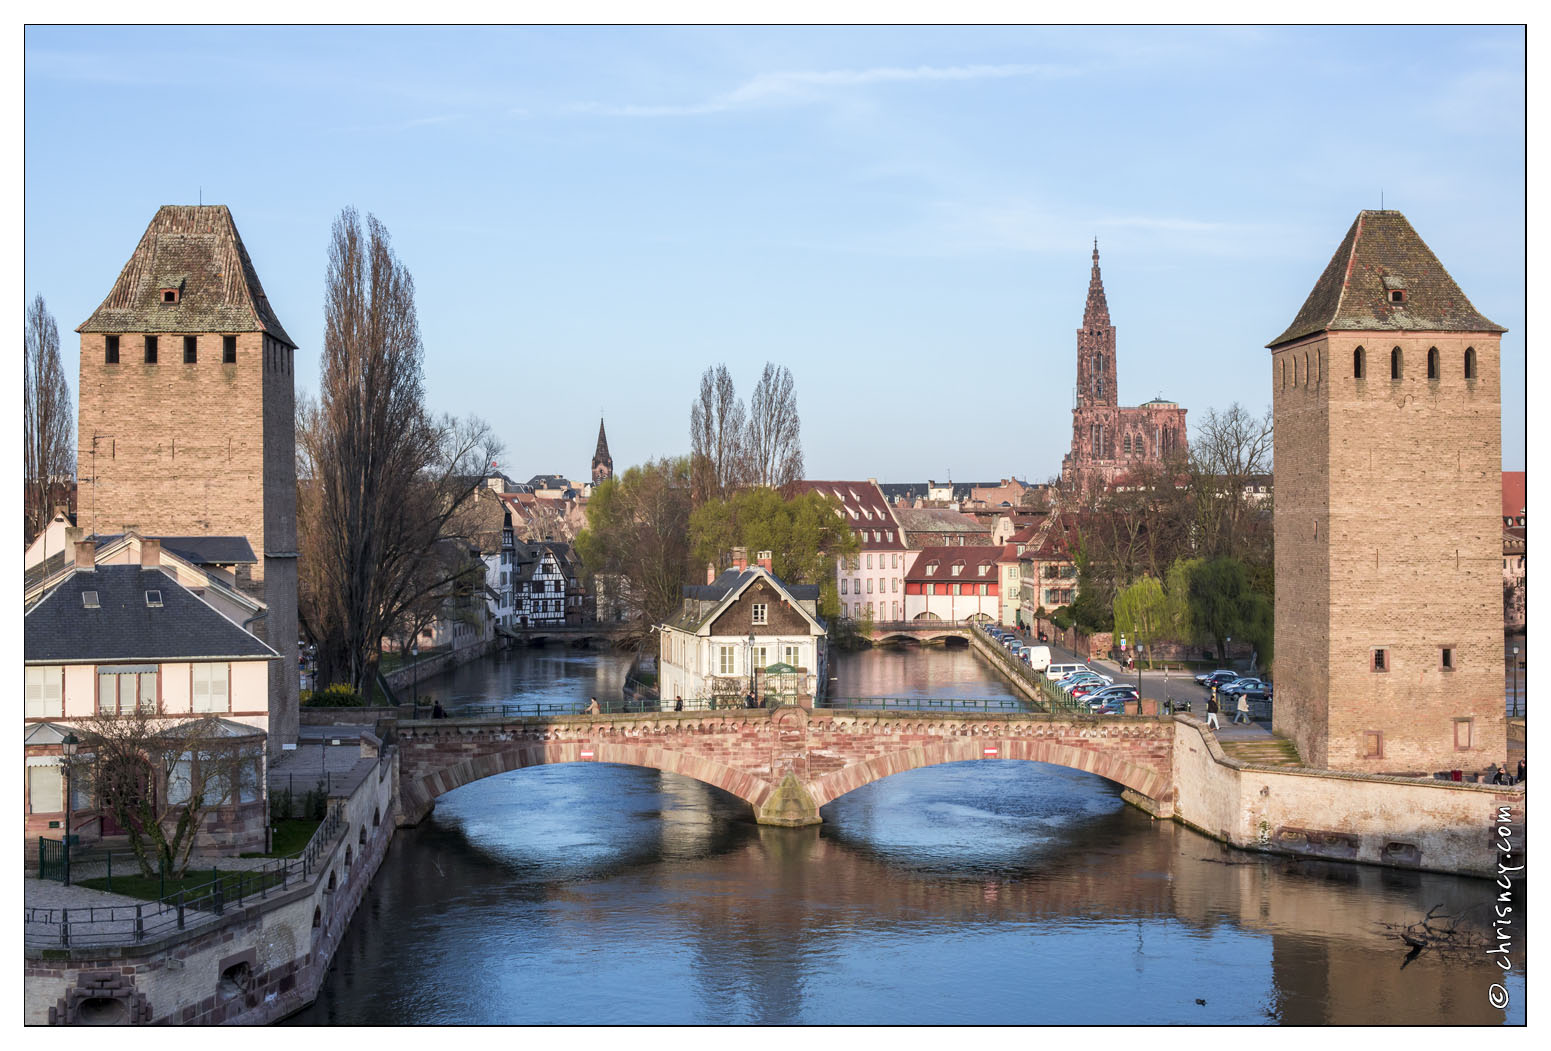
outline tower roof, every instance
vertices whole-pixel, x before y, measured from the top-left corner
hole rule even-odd
[[[186,206],[166,205],[158,210],[107,297],[90,317],[77,328],[77,332],[226,333],[261,331],[288,345],[295,347],[273,312],[226,205]],[[175,301],[163,302],[163,290],[176,290]]]
[[[1322,331],[1445,331],[1499,333],[1507,330],[1480,315],[1401,212],[1394,210],[1361,211],[1290,326],[1269,344],[1270,348]]]
[[[1100,271],[1098,245],[1095,237],[1092,258],[1092,267],[1083,320],[1083,328],[1106,327],[1110,324],[1110,319]]]
[[[593,461],[593,465],[612,463],[608,447],[603,420],[600,419],[599,433]]]

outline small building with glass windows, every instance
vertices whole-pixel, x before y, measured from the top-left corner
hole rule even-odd
[[[124,833],[91,788],[97,759],[90,742],[107,720],[140,721],[147,742],[145,764],[147,789],[166,808],[185,802],[190,784],[219,799],[206,809],[196,847],[215,853],[264,849],[266,816],[265,752],[269,728],[270,677],[279,672],[280,653],[247,630],[264,616],[264,604],[151,540],[129,533],[100,552],[92,540],[76,544],[73,565],[38,589],[24,615],[24,824],[31,857],[38,838],[61,838],[67,825],[65,781],[69,779],[68,827],[79,843],[110,845]],[[70,737],[76,754],[66,759]],[[181,751],[168,741],[188,743]]]
[[[734,553],[734,566],[702,585],[684,587],[684,603],[677,618],[660,626],[659,691],[663,710],[673,710],[681,698],[686,708],[741,707],[750,693],[763,708],[795,703],[810,708],[827,680],[827,627],[817,614],[818,585],[787,585],[769,570],[769,552],[761,552],[758,562],[750,567],[740,549]]]

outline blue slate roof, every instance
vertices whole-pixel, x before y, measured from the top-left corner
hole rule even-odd
[[[99,565],[92,572],[75,571],[25,613],[24,621],[24,658],[27,663],[173,661],[277,658],[277,652],[193,594],[160,569],[146,569],[136,565]],[[89,590],[97,593],[98,608],[86,608],[81,594]],[[154,607],[147,604],[146,591],[159,591],[162,605]]]

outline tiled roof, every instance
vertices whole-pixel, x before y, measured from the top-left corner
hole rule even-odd
[[[817,602],[821,589],[816,585],[787,585],[772,573],[754,568],[744,570],[730,569],[724,571],[709,585],[687,585],[683,587],[684,602],[678,615],[669,622],[670,626],[689,632],[696,632],[717,615],[726,599],[760,576],[768,577],[778,590],[788,596],[792,605],[801,611],[801,602]],[[818,619],[804,610],[805,615]]]
[[[877,483],[870,481],[837,481],[803,480],[796,483],[797,493],[817,492],[840,504],[846,525],[858,534],[861,550],[903,550],[905,545],[901,529],[886,498]]]
[[[106,299],[76,331],[80,332],[223,333],[261,331],[286,344],[295,347],[272,310],[226,205],[176,206],[160,207]],[[162,289],[178,289],[177,303],[162,303]]]
[[[221,565],[254,564],[258,561],[247,538],[243,536],[192,536],[188,537],[148,537],[144,538],[158,540],[163,548],[195,565]],[[124,534],[93,535],[99,550],[120,539]]]
[[[1267,346],[1274,347],[1321,331],[1438,331],[1499,333],[1507,330],[1479,314],[1443,266],[1399,211],[1366,211],[1359,214],[1290,326]],[[1391,291],[1400,291],[1404,297],[1399,303],[1391,301]]]
[[[895,515],[902,527],[910,533],[985,533],[988,529],[983,523],[961,512],[944,508],[894,508]]]
[[[974,545],[970,546],[936,546],[922,549],[906,576],[906,581],[925,582],[993,582],[997,579],[996,565],[1002,556],[1003,548],[999,546]],[[960,563],[964,566],[956,577],[952,572],[952,566]],[[982,563],[990,567],[985,574],[980,574],[977,569]],[[933,573],[927,571],[934,563],[937,567]]]
[[[1526,471],[1502,471],[1502,501],[1503,505],[1502,516],[1516,518],[1526,514]]]
[[[274,650],[177,583],[166,571],[133,565],[98,565],[94,571],[73,572],[26,613],[24,620],[24,658],[28,662],[223,660],[278,657]],[[99,608],[85,608],[82,592],[95,591]],[[146,591],[160,591],[161,606],[148,606]]]

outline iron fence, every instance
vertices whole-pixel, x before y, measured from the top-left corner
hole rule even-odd
[[[212,868],[210,880],[146,902],[129,905],[24,908],[24,944],[42,947],[68,947],[137,943],[217,920],[229,906],[243,906],[311,880],[318,872],[345,826],[344,806],[331,804],[328,814],[302,851],[251,870],[222,873]],[[79,857],[72,862],[74,881],[111,877],[114,854]],[[134,855],[119,855],[119,872],[141,875],[138,860],[128,864]]]
[[[916,697],[894,698],[864,697],[860,698],[830,698],[825,705],[825,709],[844,710],[895,710],[961,712],[1006,712],[1027,713],[1029,709],[1026,703],[1014,698],[922,698]]]

